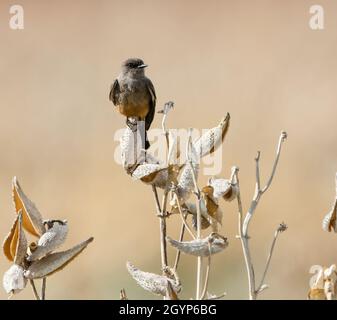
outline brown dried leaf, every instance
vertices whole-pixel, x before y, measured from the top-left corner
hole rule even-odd
[[[13,198],[15,207],[17,214],[21,209],[23,213],[23,227],[30,233],[35,236],[39,237],[45,232],[45,228],[43,224],[43,220],[41,215],[35,205],[24,193],[20,186],[15,176],[12,183],[13,191]]]
[[[34,279],[43,278],[49,276],[54,273],[61,270],[66,266],[73,260],[86,248],[89,243],[93,241],[92,237],[87,240],[79,244],[68,250],[62,252],[54,253],[50,254],[43,258],[32,263],[28,269],[25,273],[25,277],[29,279]]]
[[[3,250],[5,255],[10,261],[14,261],[16,264],[20,265],[23,263],[25,256],[27,252],[27,241],[24,233],[22,227],[22,212],[21,209],[15,220],[10,232],[7,236],[3,244]]]
[[[145,290],[149,291],[154,294],[165,296],[167,291],[167,283],[170,282],[175,293],[179,293],[181,289],[180,282],[176,279],[172,279],[165,276],[155,274],[147,272],[141,271],[128,261],[126,265],[130,274],[135,280],[139,286],[140,286]]]

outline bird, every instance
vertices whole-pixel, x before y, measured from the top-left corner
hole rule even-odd
[[[117,108],[118,112],[127,117],[126,124],[134,133],[137,129],[137,126],[134,120],[140,121],[144,121],[145,129],[143,140],[143,144],[146,151],[150,146],[147,136],[147,132],[151,125],[155,115],[156,97],[154,86],[151,80],[145,76],[145,69],[147,66],[142,59],[136,58],[129,58],[122,63],[121,72],[110,87],[109,99]]]

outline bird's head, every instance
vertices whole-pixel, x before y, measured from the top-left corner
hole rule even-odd
[[[141,59],[137,58],[130,58],[123,62],[122,67],[123,72],[130,75],[144,75],[144,70],[147,66]]]

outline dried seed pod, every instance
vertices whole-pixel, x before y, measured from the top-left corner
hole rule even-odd
[[[335,231],[333,232],[337,233],[337,222],[336,224],[337,216],[337,198],[336,198],[331,211],[327,214],[326,215],[323,220],[322,225],[324,231],[329,231],[327,232]]]
[[[44,226],[42,217],[40,213],[33,202],[26,196],[20,186],[15,176],[12,183],[13,191],[13,198],[16,211],[18,214],[22,209],[23,219],[23,226],[27,231],[33,235],[39,237],[46,231]]]
[[[19,292],[24,289],[27,283],[27,279],[24,276],[24,269],[20,266],[15,264],[10,267],[10,269],[6,271],[3,277],[3,286],[7,294],[15,294]]]
[[[160,275],[142,271],[137,268],[128,261],[126,265],[130,274],[134,279],[140,287],[141,286],[144,290],[149,291],[154,294],[166,296],[167,290],[167,283],[170,282],[172,288],[175,293],[179,293],[181,289],[181,286],[178,279],[172,279],[166,276]]]
[[[17,216],[9,234],[7,236],[3,244],[3,251],[6,257],[11,261],[19,265],[23,263],[25,256],[27,252],[27,240],[22,228],[22,209]]]
[[[228,245],[227,239],[215,233],[213,233],[207,237],[203,239],[196,239],[189,241],[182,242],[174,240],[167,236],[167,241],[174,247],[184,253],[196,256],[206,257],[217,253],[225,249]]]
[[[207,187],[203,187],[201,191],[201,195],[205,202],[207,210],[207,212],[210,216],[214,217],[219,207],[219,206],[216,199],[213,196],[213,191],[214,191],[212,186],[205,186]]]
[[[176,137],[170,130],[169,132],[169,145],[168,158],[167,162],[170,166],[171,165],[177,164],[180,157],[180,143],[179,136]]]
[[[230,122],[230,116],[228,112],[226,116],[226,117],[223,118],[219,124],[219,125],[209,130],[201,136],[198,140],[194,142],[194,146],[196,151],[200,158],[212,153],[220,146],[224,139],[228,130]]]
[[[326,300],[326,296],[324,290],[325,289],[317,288],[313,288],[309,290],[308,296],[308,300]]]
[[[186,164],[181,172],[181,173],[177,188],[177,193],[179,200],[183,203],[189,198],[191,194],[194,189],[193,172],[194,171],[195,178],[198,179],[198,175],[200,167],[199,162],[199,158],[193,145],[191,145],[189,158],[192,162],[191,165],[188,163]]]
[[[137,132],[133,132],[129,127],[126,127],[120,140],[121,156],[124,169],[128,169],[134,166],[135,164],[140,163],[138,160],[141,154],[142,145],[139,141],[137,134]]]
[[[168,280],[167,282],[167,288],[166,293],[165,300],[179,300],[177,293],[175,292],[173,288],[171,283]]]
[[[202,215],[201,218],[201,229],[203,230],[208,228],[211,224],[209,221],[210,220],[205,219]],[[197,229],[197,216],[196,214],[192,216],[192,226],[196,231]]]
[[[132,177],[141,181],[147,184],[150,184],[160,188],[164,189],[172,183],[177,184],[177,177],[179,174],[180,166],[176,165],[171,165],[164,167],[159,164],[153,164],[145,163],[138,166],[132,174]]]
[[[225,195],[231,191],[232,184],[231,183],[229,180],[220,178],[210,178],[207,184],[213,188],[213,196],[217,199],[224,197]]]
[[[62,245],[66,239],[68,232],[68,227],[67,222],[55,221],[52,223],[52,227],[45,232],[38,241],[37,246],[31,254],[27,258],[28,261],[34,261],[39,259],[45,256],[53,251]]]
[[[49,276],[54,273],[61,270],[66,266],[73,260],[86,248],[89,243],[93,241],[92,237],[87,240],[79,244],[68,250],[62,252],[54,253],[48,255],[39,260],[33,262],[24,274],[26,278],[30,279],[34,279],[43,278]]]

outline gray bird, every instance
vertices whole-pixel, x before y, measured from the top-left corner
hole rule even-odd
[[[141,59],[135,58],[131,58],[122,63],[122,70],[118,77],[114,82],[111,87],[109,98],[117,108],[121,114],[127,117],[126,123],[131,130],[135,131],[135,126],[134,122],[130,121],[130,117],[139,121],[145,121],[145,149],[148,149],[150,145],[147,136],[147,130],[149,130],[155,114],[156,96],[154,87],[150,79],[145,76],[144,70],[147,66]]]

